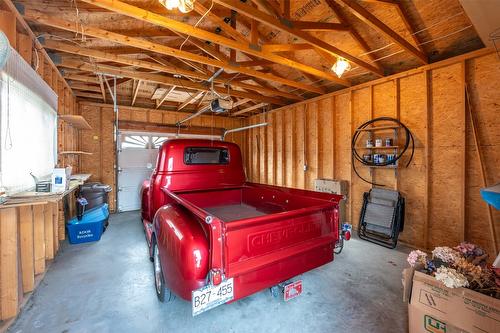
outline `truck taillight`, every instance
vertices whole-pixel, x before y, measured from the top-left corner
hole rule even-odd
[[[222,281],[223,278],[222,275],[221,271],[217,269],[212,269],[210,275],[211,273],[211,281],[213,285],[219,285]]]

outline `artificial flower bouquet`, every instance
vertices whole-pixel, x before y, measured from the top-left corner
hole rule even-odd
[[[422,251],[418,250],[411,251],[407,259],[408,263],[418,271],[432,276],[449,288],[458,288],[463,287],[500,299],[500,269],[489,266],[487,262],[488,255],[483,249],[476,245],[464,242],[453,248],[447,247],[436,247],[429,258],[428,254]]]

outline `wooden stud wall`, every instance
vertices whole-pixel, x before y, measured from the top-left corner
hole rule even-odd
[[[115,117],[112,106],[98,103],[82,102],[78,106],[81,114],[91,126],[93,130],[80,130],[81,150],[92,153],[92,155],[82,155],[80,169],[82,173],[91,173],[92,176],[89,181],[98,181],[111,185],[113,189],[110,199],[110,210],[115,211],[116,190],[115,177],[115,146],[113,134]],[[156,132],[168,130],[172,133],[176,132],[175,128],[161,128],[160,125],[171,125],[188,116],[188,114],[178,112],[119,106],[119,125],[128,122],[135,122],[134,131]],[[228,129],[241,127],[242,120],[235,118],[213,116],[207,114],[195,118],[184,125],[189,126],[180,133],[193,133],[190,127],[198,129],[195,134],[211,134],[211,128],[223,128]],[[244,133],[231,133],[225,138],[230,141],[243,145]]]
[[[368,168],[362,166],[356,167],[362,176],[401,191],[407,202],[405,228],[399,239],[406,243],[421,248],[432,248],[439,245],[454,245],[463,240],[472,241],[484,247],[493,256],[496,252],[487,214],[492,214],[493,225],[496,225],[496,239],[500,238],[500,212],[490,210],[480,197],[479,190],[483,185],[481,179],[481,168],[466,105],[465,85],[469,88],[472,113],[476,117],[479,146],[482,156],[487,186],[500,182],[500,107],[500,60],[495,53],[485,50],[421,68],[278,109],[265,115],[256,115],[248,119],[249,125],[267,120],[270,126],[247,131],[245,149],[247,176],[250,181],[300,188],[312,189],[315,178],[343,179],[348,181],[350,190],[347,205],[347,218],[356,227],[358,223],[363,193],[372,187],[356,176],[351,167],[351,136],[355,129],[365,121],[382,116],[398,118],[409,127],[415,138],[415,155],[409,167],[398,169],[397,173],[390,169],[375,169],[371,174]]]
[[[59,204],[58,202],[42,202],[35,204],[28,204],[15,207],[0,207],[0,331],[4,326],[2,321],[15,317],[18,313],[25,297],[34,290],[45,270],[48,260],[53,259],[59,248],[57,227],[60,222],[55,212]]]

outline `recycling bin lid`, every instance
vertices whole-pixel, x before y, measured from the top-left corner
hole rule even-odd
[[[98,182],[94,182],[92,183],[88,183],[81,185],[80,186],[80,192],[111,192],[112,190],[111,186],[106,184],[103,184]]]

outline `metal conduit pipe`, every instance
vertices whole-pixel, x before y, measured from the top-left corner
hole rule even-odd
[[[256,128],[266,126],[269,124],[266,122],[264,123],[262,123],[251,125],[238,128],[231,129],[229,130],[225,130],[221,138],[223,140],[224,140],[226,135],[232,133],[239,132],[244,130]]]

